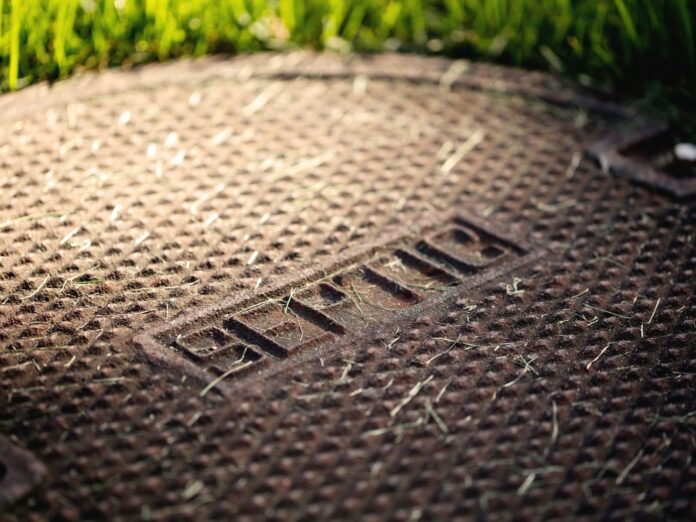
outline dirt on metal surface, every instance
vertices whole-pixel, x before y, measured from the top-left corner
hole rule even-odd
[[[0,98],[0,324],[0,432],[38,469],[16,494],[5,484],[22,463],[0,454],[1,520],[94,519],[446,520],[451,519],[693,519],[696,508],[696,292],[696,203],[684,186],[694,181],[662,169],[655,184],[633,168],[655,171],[654,151],[639,139],[615,140],[637,127],[626,110],[589,98],[545,75],[447,60],[387,55],[367,58],[297,53],[178,63],[85,77]]]

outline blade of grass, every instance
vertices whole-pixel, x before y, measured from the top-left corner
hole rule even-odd
[[[10,9],[11,13],[10,28],[10,57],[8,77],[8,81],[10,90],[15,90],[17,86],[19,70],[20,48],[19,44],[20,24],[20,13],[21,5],[20,0],[11,0],[11,4]]]

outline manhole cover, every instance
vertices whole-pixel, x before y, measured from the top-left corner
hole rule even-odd
[[[629,114],[620,108],[594,100],[545,75],[448,60],[388,55],[362,58],[298,53],[176,63],[74,79],[51,88],[40,86],[0,98],[0,188],[0,431],[33,454],[48,469],[39,488],[33,474],[3,508],[3,519],[115,519],[436,520],[480,518],[693,518],[696,481],[695,448],[696,204],[672,134],[621,135]],[[20,466],[3,452],[0,485]],[[597,154],[605,169],[584,155],[588,145]]]

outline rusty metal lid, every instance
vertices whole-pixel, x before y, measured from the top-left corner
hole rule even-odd
[[[634,169],[660,169],[654,154],[628,110],[597,100],[547,75],[460,61],[396,55],[357,57],[297,53],[181,62],[87,76],[0,97],[0,191],[0,432],[20,442],[49,470],[34,492],[2,509],[6,519],[299,519],[610,518],[688,518],[694,513],[694,427],[696,208],[680,170],[670,183],[653,183]]]

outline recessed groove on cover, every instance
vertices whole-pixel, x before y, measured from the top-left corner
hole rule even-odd
[[[0,435],[0,509],[20,499],[27,494],[40,483],[46,472],[44,465],[30,452],[17,446],[8,439]]]
[[[626,132],[619,132],[590,146],[589,153],[599,162],[601,167],[615,174],[681,199],[688,199],[696,196],[696,163],[692,160],[681,160],[675,157],[674,148],[676,143],[668,125],[662,123],[648,125]]]

